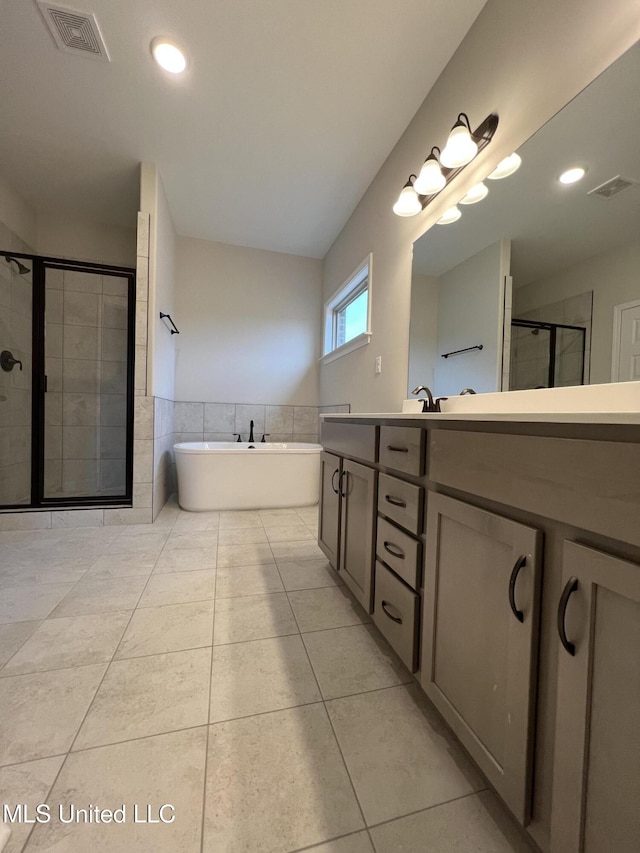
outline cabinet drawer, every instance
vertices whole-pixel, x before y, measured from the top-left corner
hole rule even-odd
[[[420,428],[410,427],[390,427],[380,426],[380,437],[379,460],[381,465],[388,467],[413,476],[421,476],[424,472],[425,448],[425,440],[426,432]]]
[[[375,580],[375,601],[373,617],[375,624],[390,644],[398,656],[411,672],[416,672],[417,666],[419,597],[377,560]]]
[[[384,562],[410,586],[417,591],[420,587],[422,576],[422,544],[384,518],[379,516],[377,530],[377,557]]]
[[[325,449],[333,451],[346,456],[374,463],[378,460],[376,454],[377,446],[377,433],[378,427],[374,425],[328,422],[324,421],[321,424],[321,442]]]
[[[417,535],[421,533],[423,521],[424,489],[391,476],[384,474],[379,474],[378,511],[384,515],[390,518],[409,531]]]

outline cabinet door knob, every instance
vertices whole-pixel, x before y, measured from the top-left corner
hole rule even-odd
[[[401,625],[403,621],[401,617],[397,617],[393,615],[387,608],[391,607],[396,610],[391,603],[384,600],[381,603],[382,609],[386,616],[394,622]]]
[[[566,611],[569,599],[572,593],[578,589],[578,579],[572,575],[566,583],[559,601],[557,616],[557,626],[558,632],[562,645],[571,656],[575,656],[575,645],[568,640],[565,627],[565,619]]]
[[[526,564],[526,555],[521,555],[516,561],[512,570],[509,583],[508,594],[510,607],[516,619],[522,623],[524,620],[524,615],[522,611],[517,608],[515,600],[515,587],[518,575],[523,566]]]

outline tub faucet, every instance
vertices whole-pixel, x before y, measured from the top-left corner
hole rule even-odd
[[[461,389],[460,396],[465,395],[475,395],[476,393],[474,389],[470,388],[466,388],[462,390]]]
[[[250,432],[249,437],[248,439],[249,443],[254,443],[255,439],[254,438],[254,422],[252,419],[250,422]]]
[[[422,400],[423,404],[422,409],[422,413],[432,412],[436,411],[436,408],[431,390],[426,386],[421,385],[412,390],[412,394],[416,395],[423,391],[428,395]]]

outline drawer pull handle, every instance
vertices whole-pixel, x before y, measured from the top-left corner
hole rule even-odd
[[[384,545],[385,550],[393,556],[399,559],[404,559],[405,557],[404,553],[396,545],[395,547],[399,550],[394,550],[391,546],[394,544],[384,541],[383,545]]]
[[[405,509],[407,505],[406,502],[398,498],[392,497],[394,496],[385,495],[385,500],[392,505],[397,506]]]
[[[526,555],[521,555],[516,561],[512,570],[509,583],[508,594],[510,607],[516,619],[520,622],[524,622],[524,615],[522,611],[517,608],[515,600],[515,587],[518,575],[523,566],[526,564]]]
[[[401,447],[392,445],[387,445],[387,449],[393,452],[399,452],[408,453],[409,449],[405,447]]]
[[[402,618],[394,616],[391,612],[389,612],[388,608],[391,607],[394,609],[396,609],[388,602],[384,600],[381,603],[383,611],[387,617],[397,624],[402,624],[403,622]]]
[[[339,473],[339,468],[336,468],[334,472],[333,473],[331,480],[331,485],[334,492],[337,496],[339,494],[338,489],[335,484],[335,478]]]
[[[559,601],[557,616],[557,628],[562,645],[571,656],[575,656],[575,645],[567,639],[565,627],[565,619],[566,611],[569,599],[572,593],[578,589],[578,581],[576,577],[570,577],[565,586]]]

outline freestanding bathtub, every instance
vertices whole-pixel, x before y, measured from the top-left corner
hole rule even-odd
[[[318,502],[320,473],[320,445],[303,443],[239,442],[185,442],[174,445],[177,472],[179,504],[183,510],[194,511],[277,508],[312,505]]]

